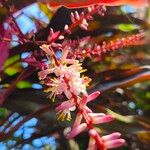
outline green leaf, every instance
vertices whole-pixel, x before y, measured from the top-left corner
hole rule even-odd
[[[7,75],[12,76],[21,71],[21,65],[22,64],[18,63],[13,65],[12,66],[5,69],[4,71]]]
[[[134,30],[138,28],[136,25],[130,24],[121,24],[117,25],[117,28],[122,31],[125,32],[133,31]]]
[[[20,56],[18,55],[14,55],[16,56],[11,57],[5,61],[4,67],[6,67],[16,62],[20,59]]]
[[[20,56],[18,55],[14,55],[16,56],[11,57],[5,61],[4,67],[4,71],[7,75],[12,76],[21,71],[21,64],[22,63],[18,62],[20,58]]]
[[[109,109],[106,109],[108,114],[112,115],[114,118],[120,121],[127,123],[133,123],[134,121],[134,117],[132,116],[124,116],[117,113]]]
[[[0,119],[2,119],[9,114],[8,110],[4,108],[0,108]]]
[[[27,81],[22,81],[18,82],[16,86],[18,87],[16,88],[22,89],[27,88],[31,88],[32,87],[32,83],[31,83]]]

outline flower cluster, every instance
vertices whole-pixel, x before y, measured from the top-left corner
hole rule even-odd
[[[142,32],[126,37],[127,38],[122,38],[115,41],[111,41],[106,43],[107,42],[103,42],[100,46],[100,44],[94,44],[89,40],[91,40],[90,37],[85,37],[79,40],[71,40],[67,41],[67,40],[62,43],[62,45],[65,45],[69,50],[70,48],[70,57],[74,57],[78,59],[84,59],[88,57],[88,58],[95,57],[101,58],[102,55],[119,49],[122,48],[134,45],[134,44],[142,39],[142,38],[146,35]]]
[[[93,150],[98,148],[104,150],[107,148],[111,148],[120,146],[124,144],[125,142],[124,140],[119,138],[121,134],[117,133],[114,133],[106,136],[100,137],[93,124],[97,124],[109,122],[113,120],[114,118],[110,115],[106,115],[102,113],[94,113],[87,105],[87,104],[95,99],[99,96],[100,92],[97,91],[89,95],[88,94],[86,89],[91,79],[85,76],[81,76],[81,73],[85,71],[84,70],[78,60],[74,59],[68,59],[68,49],[63,48],[62,53],[62,57],[59,59],[57,59],[54,52],[52,47],[49,45],[42,45],[41,48],[46,53],[49,58],[51,58],[51,62],[46,68],[42,68],[44,69],[38,73],[39,77],[43,84],[47,85],[47,87],[46,92],[50,92],[50,97],[54,100],[56,95],[63,94],[66,96],[67,100],[63,102],[57,107],[56,108],[57,114],[57,118],[61,120],[71,120],[71,111],[77,110],[78,111],[72,130],[66,133],[66,137],[70,139],[71,138],[73,138],[85,130],[88,130],[90,138],[89,143],[89,148],[87,149],[93,149]],[[55,77],[50,77],[50,75]]]
[[[43,83],[50,87],[45,91],[50,92],[51,92],[50,98],[55,98],[56,95],[64,93],[66,97],[70,100],[72,95],[73,94],[77,96],[81,94],[87,94],[86,89],[86,87],[90,81],[90,78],[86,77],[81,77],[81,73],[85,71],[85,70],[82,69],[81,65],[78,60],[70,59],[68,59],[66,58],[68,51],[66,50],[65,49],[60,60],[53,59],[55,60],[55,63],[48,65],[46,70],[43,70],[39,72],[39,78],[42,80],[46,79],[48,74],[55,74],[55,77],[50,79],[48,79],[50,80]],[[44,45],[40,47],[46,52],[46,53],[51,55],[52,56],[49,45]],[[68,87],[69,85],[69,89],[68,91]]]
[[[86,70],[82,68],[82,64],[78,61],[87,57],[97,56],[99,57],[103,54],[107,52],[131,45],[132,43],[140,40],[145,34],[141,33],[125,38],[120,39],[116,41],[112,41],[106,44],[105,42],[101,45],[89,43],[90,39],[89,37],[85,37],[79,40],[73,41],[65,39],[64,34],[71,34],[72,30],[77,26],[79,26],[86,31],[88,28],[88,21],[94,18],[91,16],[95,13],[102,15],[104,15],[105,7],[98,5],[94,5],[96,6],[91,6],[86,9],[80,14],[76,11],[71,13],[71,18],[72,24],[69,26],[65,24],[64,31],[61,32],[59,31],[54,32],[51,28],[47,44],[43,44],[40,48],[45,52],[48,59],[50,63],[42,68],[42,69],[38,74],[39,78],[43,84],[47,86],[46,92],[50,93],[49,97],[54,101],[57,95],[65,95],[66,100],[56,107],[57,115],[57,119],[64,121],[65,119],[69,121],[71,120],[71,112],[76,110],[77,114],[72,129],[70,129],[65,132],[66,138],[70,139],[73,138],[85,130],[88,131],[89,137],[89,141],[88,150],[94,150],[98,149],[103,150],[114,148],[124,145],[125,140],[120,138],[121,134],[117,132],[104,136],[100,136],[100,133],[96,129],[94,125],[110,122],[114,119],[111,115],[107,115],[103,113],[94,113],[86,104],[96,99],[100,95],[100,91],[96,91],[88,95],[87,87],[91,79],[86,76],[81,75]],[[55,53],[58,49],[62,51],[60,59],[59,57],[58,59]],[[58,40],[63,40],[61,44],[55,42]]]
[[[86,8],[79,14],[77,11],[71,13],[70,17],[71,19],[72,24],[68,26],[67,23],[64,27],[64,31],[62,32],[59,31],[55,32],[54,33],[53,29],[50,30],[50,34],[48,38],[49,44],[51,44],[53,46],[59,46],[55,43],[58,39],[60,40],[64,39],[64,35],[67,34],[71,34],[73,29],[77,27],[78,26],[84,30],[87,30],[88,28],[88,21],[93,20],[93,17],[91,17],[95,14],[99,14],[100,16],[104,16],[104,15],[106,11],[106,7],[101,5],[96,4],[98,5],[93,5]]]

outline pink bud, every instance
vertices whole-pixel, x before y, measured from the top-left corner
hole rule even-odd
[[[75,128],[80,125],[81,121],[82,121],[83,115],[80,113],[78,113],[75,120],[73,127],[74,128]]]
[[[80,17],[78,12],[76,10],[75,13],[75,18],[76,20],[80,20]]]
[[[70,16],[72,23],[75,23],[75,17],[73,12],[72,11]]]
[[[92,113],[92,110],[86,106],[85,105],[84,110],[86,113]]]
[[[111,141],[105,142],[105,146],[109,149],[116,148],[124,145],[125,144],[125,140],[123,139],[115,139],[117,140],[113,140]]]
[[[97,91],[95,92],[94,92],[88,96],[88,102],[89,102],[97,98],[100,94],[100,93],[101,92]]]
[[[56,106],[56,111],[62,111],[66,109],[68,109],[74,106],[75,105],[74,102],[70,101],[64,101],[66,102],[62,102],[57,108]]]
[[[102,137],[102,138],[104,141],[108,141],[117,139],[122,135],[118,132],[116,132],[111,134],[110,134]]]
[[[81,29],[86,30],[88,29],[86,25],[84,24],[80,24]]]
[[[65,137],[69,139],[73,138],[79,134],[87,128],[87,124],[85,123],[83,123],[81,124],[75,128],[73,129],[72,130],[69,134],[68,132],[68,135]]]
[[[93,117],[92,119],[93,123],[94,124],[106,123],[112,121],[114,118],[110,115],[106,115],[104,116]]]

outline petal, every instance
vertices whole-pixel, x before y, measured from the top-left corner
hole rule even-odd
[[[70,101],[64,101],[66,102],[62,102],[57,108],[56,106],[56,111],[62,111],[66,109],[68,109],[74,106],[75,105],[74,102]]]
[[[115,118],[112,117],[112,115],[107,115],[103,116],[98,117],[100,116],[97,117],[93,117],[92,119],[94,125],[95,124],[106,123],[111,121]]]
[[[116,132],[111,134],[110,134],[102,137],[102,138],[104,141],[108,141],[117,139],[122,135],[118,132]]]
[[[43,70],[39,72],[38,71],[38,75],[41,80],[46,78],[48,74],[49,74],[53,73],[54,69],[45,69],[47,70]]]
[[[124,145],[125,144],[125,140],[123,139],[116,139],[118,140],[114,140],[106,142],[105,141],[105,146],[109,149],[116,148]]]
[[[92,113],[92,110],[86,106],[85,105],[84,110],[86,113]]]
[[[82,121],[83,115],[80,113],[78,113],[76,119],[74,123],[73,128],[75,128],[80,125],[81,121]]]
[[[97,98],[100,94],[100,93],[101,92],[98,91],[94,92],[87,97],[88,98],[87,102],[89,102]]]
[[[81,124],[75,128],[73,129],[72,130],[69,134],[68,132],[68,135],[65,137],[69,139],[73,138],[79,134],[87,128],[87,124],[85,123],[83,123]]]

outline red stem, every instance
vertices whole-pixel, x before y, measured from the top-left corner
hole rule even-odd
[[[31,67],[32,68],[28,68],[20,73],[20,74],[17,78],[11,85],[4,94],[3,97],[3,99],[1,99],[0,104],[1,105],[2,105],[10,94],[15,90],[16,86],[17,83],[22,80],[26,78],[32,74],[35,70],[35,69]]]

